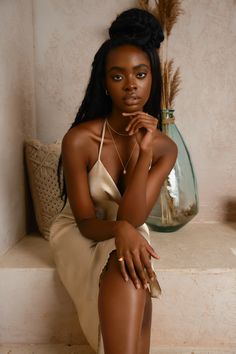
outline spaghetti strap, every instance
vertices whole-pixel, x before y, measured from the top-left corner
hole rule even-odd
[[[99,150],[98,156],[98,160],[100,161],[101,153],[104,139],[106,124],[106,120],[105,120],[103,125],[102,134],[100,145]]]

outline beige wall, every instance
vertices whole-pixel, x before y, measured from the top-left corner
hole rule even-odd
[[[236,4],[234,0],[183,0],[185,15],[181,17],[173,32],[169,47],[169,52],[175,59],[176,64],[180,66],[182,78],[182,89],[176,101],[176,112],[177,124],[187,143],[193,160],[198,180],[200,199],[200,212],[195,221],[211,221],[236,219],[236,185],[235,181],[236,169],[236,126],[234,118],[236,110],[235,91],[236,80],[235,75],[236,67],[235,63],[236,43]],[[88,1],[60,0],[34,0],[35,26],[36,72],[36,88],[37,130],[39,138],[45,141],[51,141],[62,137],[72,121],[83,95],[94,53],[106,35],[105,31],[115,14],[128,7],[137,4],[137,1],[119,0]]]
[[[35,131],[34,106],[33,67],[32,7],[30,0],[1,0],[0,5],[0,139],[1,143],[0,156],[1,165],[0,172],[0,194],[1,198],[0,209],[0,255],[8,249],[20,238],[24,236],[25,232],[26,217],[23,158],[23,141],[25,137],[34,135]]]

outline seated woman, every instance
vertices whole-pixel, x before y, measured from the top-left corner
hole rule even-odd
[[[151,308],[151,297],[158,297],[160,289],[150,258],[159,258],[150,244],[148,227],[145,222],[157,199],[164,181],[174,165],[177,154],[176,145],[157,128],[160,117],[161,87],[161,78],[160,65],[157,51],[163,38],[161,27],[155,17],[146,11],[138,9],[132,9],[124,12],[118,16],[109,29],[110,39],[106,40],[95,55],[90,80],[83,100],[71,129],[65,135],[62,146],[62,163],[64,175],[64,193],[66,205],[51,227],[50,241],[58,272],[76,307],[82,329],[92,348],[98,353],[113,354],[148,354],[150,347]]]

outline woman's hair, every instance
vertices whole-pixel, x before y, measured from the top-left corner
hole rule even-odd
[[[111,113],[112,107],[112,102],[110,96],[106,95],[104,84],[106,59],[109,52],[113,49],[126,44],[129,44],[137,46],[147,53],[150,61],[152,76],[152,84],[150,96],[143,110],[159,120],[159,128],[162,129],[161,122],[161,83],[162,83],[159,57],[157,51],[164,38],[162,29],[157,19],[150,12],[136,8],[134,8],[123,12],[114,20],[109,29],[109,34],[110,38],[103,43],[97,52],[93,60],[91,74],[85,94],[74,121],[71,126],[70,129],[83,122],[92,120],[98,117],[105,117]],[[60,188],[62,191],[61,196],[66,204],[67,197],[65,181],[63,177],[63,185],[61,189],[61,182],[62,159],[60,155],[58,167],[58,179]]]

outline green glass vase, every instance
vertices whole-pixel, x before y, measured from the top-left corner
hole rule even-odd
[[[175,123],[174,110],[170,109],[162,110],[162,131],[167,135],[175,142],[178,148],[178,156],[175,165],[165,181],[161,190],[160,195],[147,220],[147,223],[152,230],[162,232],[172,232],[177,230],[182,227],[192,219],[198,212],[198,196],[197,183],[190,155],[186,145]]]

